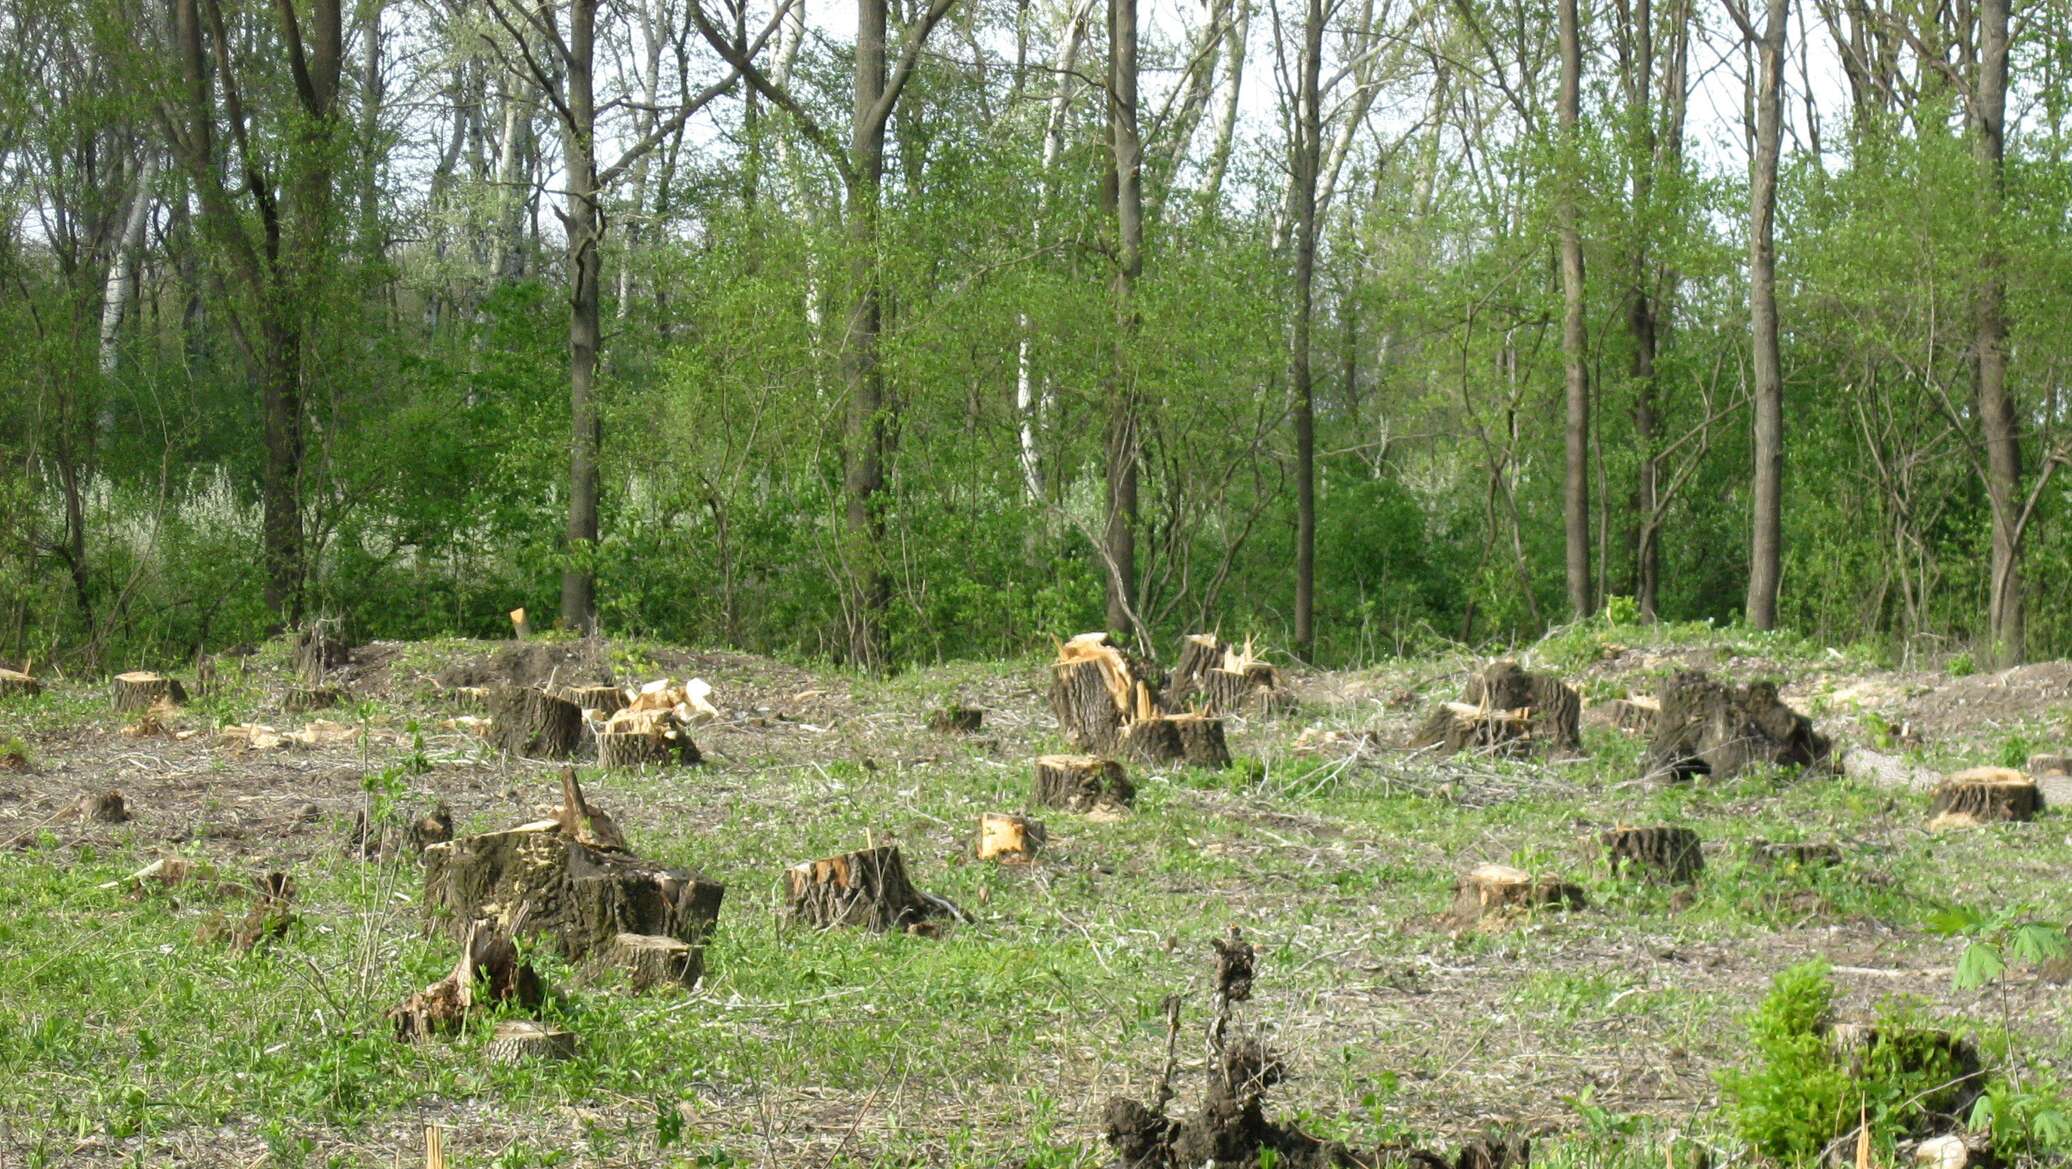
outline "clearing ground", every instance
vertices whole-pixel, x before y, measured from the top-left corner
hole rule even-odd
[[[1062,750],[1043,661],[936,667],[881,681],[732,653],[540,641],[362,645],[329,680],[346,692],[336,708],[287,714],[288,646],[223,659],[215,691],[131,736],[101,681],[48,679],[42,696],[0,699],[0,744],[18,736],[27,756],[0,780],[0,1165],[420,1164],[426,1124],[440,1126],[450,1165],[1102,1165],[1101,1104],[1115,1093],[1147,1098],[1166,1052],[1165,996],[1185,993],[1181,1072],[1201,1068],[1210,942],[1236,924],[1259,949],[1258,982],[1243,1017],[1265,1024],[1289,1071],[1274,1110],[1350,1144],[1450,1146],[1500,1124],[1536,1134],[1537,1165],[1734,1163],[1713,1073],[1748,1058],[1743,1019],[1782,968],[1824,955],[1850,1011],[1909,995],[1936,1018],[2010,1024],[2023,1061],[2068,1067],[2065,988],[2024,969],[1983,993],[1951,989],[1959,942],[1928,928],[1939,909],[2025,906],[2040,920],[2072,918],[2072,812],[2049,809],[2034,821],[1931,834],[1927,793],[1776,770],[1679,785],[1641,779],[1642,741],[1589,716],[1577,760],[1446,759],[1402,748],[1433,703],[1457,697],[1477,658],[1411,659],[1360,672],[1291,672],[1292,707],[1229,721],[1230,769],[1132,766],[1134,812],[1091,816],[1028,807],[1033,758]],[[399,1044],[381,1013],[453,966],[454,942],[422,928],[423,879],[414,860],[365,861],[346,846],[359,816],[404,823],[444,802],[462,834],[512,827],[559,800],[558,764],[501,756],[467,726],[464,686],[599,680],[704,677],[722,717],[694,731],[704,765],[649,774],[583,768],[583,785],[639,853],[725,882],[725,905],[696,990],[646,993],[540,956],[550,996],[541,1017],[578,1035],[574,1059],[506,1065],[485,1060],[489,1020],[450,1040]],[[2067,746],[2072,664],[1962,677],[1876,669],[1862,657],[1738,633],[1680,637],[1604,628],[1543,643],[1523,656],[1605,701],[1693,665],[1734,681],[1770,678],[1841,747],[1873,744],[1941,772]],[[784,867],[869,844],[899,844],[912,882],[971,916],[933,936],[805,929],[780,919]],[[166,856],[211,866],[225,878],[282,870],[299,886],[296,924],[250,954],[196,937],[246,901],[206,880],[141,892],[121,878]],[[1588,905],[1497,931],[1461,929],[1446,918],[1458,874],[1493,861],[1579,883]],[[1614,825],[1661,823],[1693,827],[1704,841],[1704,875],[1685,888],[1613,875],[1598,838]],[[1034,865],[996,866],[970,855],[979,813],[1029,811],[1048,823],[1048,847]],[[1837,842],[1839,868],[1771,871],[1747,859],[1752,839]],[[931,732],[927,714],[951,701],[986,711],[976,736]],[[132,819],[108,825],[78,815],[81,794],[119,789]],[[220,726],[319,731],[310,742],[226,741]]]

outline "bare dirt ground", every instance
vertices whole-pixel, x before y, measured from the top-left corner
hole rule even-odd
[[[453,1165],[1095,1164],[1103,1099],[1146,1091],[1164,1055],[1163,996],[1190,994],[1181,1070],[1199,1075],[1207,940],[1236,924],[1260,947],[1259,992],[1245,1010],[1290,1065],[1276,1109],[1357,1144],[1453,1144],[1498,1123],[1541,1134],[1540,1164],[1585,1164],[1623,1142],[1739,1156],[1717,1116],[1716,1070],[1747,1058],[1741,1019],[1785,966],[1824,956],[1850,1013],[1906,996],[1936,1019],[2011,1024],[2023,1060],[2067,1066],[2066,989],[2024,970],[1984,993],[1951,989],[1958,942],[1926,928],[1936,907],[2024,905],[2043,921],[2072,918],[2072,820],[2054,809],[2031,823],[1932,835],[1924,797],[1824,775],[1768,775],[1672,788],[1639,780],[1637,741],[1593,725],[1583,761],[1442,760],[1400,747],[1431,703],[1455,696],[1475,659],[1414,660],[1356,672],[1292,672],[1293,709],[1232,722],[1230,772],[1135,768],[1139,806],[1116,821],[1043,811],[1053,844],[1037,866],[1001,870],[968,857],[976,814],[1026,805],[1030,759],[1061,747],[1037,662],[939,667],[880,682],[738,654],[538,641],[362,646],[331,680],[348,692],[337,709],[288,715],[284,647],[225,663],[223,690],[166,718],[161,733],[127,734],[98,683],[56,681],[43,697],[0,705],[0,743],[19,735],[27,764],[0,777],[0,1164],[383,1165],[420,1158],[423,1124],[441,1125]],[[465,686],[667,677],[708,679],[723,717],[696,732],[705,765],[661,774],[584,774],[639,851],[728,883],[721,925],[698,989],[653,996],[549,967],[583,1054],[553,1068],[488,1068],[477,1036],[409,1048],[388,1038],[379,1012],[453,962],[419,927],[415,866],[346,856],[355,817],[391,805],[402,818],[443,801],[464,833],[511,826],[553,799],[556,766],[494,754],[469,727]],[[1611,636],[1585,662],[1555,662],[1595,700],[1640,690],[1677,667],[1772,679],[1840,745],[1878,743],[1944,770],[2067,745],[2072,663],[1961,677],[1875,670],[1850,657],[1719,644],[1622,646]],[[781,868],[866,841],[899,843],[917,882],[972,913],[939,939],[802,931],[777,920]],[[232,957],[195,940],[196,924],[224,907],[191,890],[139,895],[119,878],[165,855],[240,873],[286,870],[303,886],[300,923],[271,951]],[[1455,875],[1488,860],[1581,881],[1590,905],[1501,932],[1461,931],[1443,920]],[[1706,840],[1707,875],[1692,889],[1654,887],[1611,875],[1595,843],[1603,828],[1647,821],[1691,824]],[[1745,863],[1743,845],[1754,837],[1836,840],[1846,863],[1832,874],[1776,878]],[[977,737],[926,732],[925,713],[951,700],[987,711]],[[97,825],[75,814],[82,793],[119,789],[134,819]],[[224,739],[221,727],[256,724],[319,737],[257,750]]]

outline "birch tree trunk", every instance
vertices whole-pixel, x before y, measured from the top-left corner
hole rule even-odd
[[[116,370],[119,351],[120,327],[136,298],[138,278],[137,261],[142,251],[159,165],[157,151],[147,148],[130,201],[119,246],[112,254],[106,278],[99,338],[99,368],[104,376],[112,376]]]

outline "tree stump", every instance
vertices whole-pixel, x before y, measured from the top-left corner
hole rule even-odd
[[[860,926],[879,931],[902,928],[925,920],[932,908],[909,882],[899,849],[895,846],[881,846],[794,865],[785,871],[785,904],[788,918],[818,927]]]
[[[674,985],[688,989],[694,987],[703,975],[702,948],[673,937],[619,933],[601,956],[601,963],[625,971],[635,992],[643,992],[659,986]]]
[[[697,764],[702,758],[693,740],[686,734],[673,734],[658,730],[600,731],[596,736],[599,766],[633,769]]]
[[[975,734],[982,728],[983,710],[953,704],[931,712],[927,720],[927,726],[930,731],[943,734]]]
[[[427,847],[452,841],[454,834],[454,827],[452,815],[447,805],[441,802],[433,810],[414,822],[405,830],[404,839],[412,854],[420,856]],[[363,822],[361,832],[363,849],[365,831]]]
[[[491,1040],[484,1049],[486,1060],[498,1064],[515,1064],[535,1060],[557,1061],[572,1058],[576,1049],[576,1038],[573,1032],[555,1028],[530,1020],[503,1020],[496,1025]]]
[[[41,683],[26,673],[0,667],[0,699],[15,697],[32,697],[41,693]]]
[[[1231,757],[1227,747],[1222,719],[1198,715],[1184,714],[1168,716],[1168,721],[1174,725],[1180,738],[1183,759],[1190,765],[1215,770],[1223,770],[1231,765]]]
[[[1177,707],[1184,706],[1189,699],[1203,689],[1208,671],[1221,667],[1230,647],[1214,634],[1200,633],[1186,636],[1182,641],[1178,659],[1172,673],[1169,691],[1170,701]]]
[[[1605,712],[1610,723],[1621,731],[1643,737],[1651,736],[1660,718],[1661,706],[1658,700],[1650,696],[1631,696],[1606,703]]]
[[[1657,826],[1653,827],[1620,827],[1607,831],[1602,838],[1615,876],[1630,873],[1649,879],[1677,883],[1693,882],[1704,867],[1700,839],[1694,831],[1681,827]]]
[[[292,656],[293,667],[304,684],[314,686],[321,685],[332,671],[350,663],[351,658],[350,647],[336,635],[336,622],[321,620],[308,625],[298,634]]]
[[[297,919],[292,906],[296,888],[291,878],[283,872],[269,872],[256,880],[254,901],[241,924],[227,938],[232,952],[248,953],[285,936]]]
[[[1765,867],[1806,869],[1837,866],[1842,862],[1842,851],[1838,845],[1830,842],[1774,842],[1756,839],[1749,844],[1749,858],[1757,864]]]
[[[1663,775],[1678,781],[1704,776],[1723,780],[1757,764],[1806,767],[1827,764],[1831,743],[1815,731],[1810,720],[1780,702],[1774,682],[1754,682],[1742,687],[1720,684],[1699,671],[1685,671],[1674,676],[1659,695],[1660,711],[1644,764],[1648,775]]]
[[[1125,759],[1151,764],[1180,763],[1185,761],[1185,746],[1182,740],[1179,726],[1172,716],[1153,715],[1127,724],[1123,729],[1117,753]]]
[[[1061,645],[1053,668],[1048,701],[1066,739],[1076,750],[1112,753],[1118,750],[1123,729],[1132,719],[1153,713],[1157,707],[1157,693],[1146,664],[1107,642],[1106,633],[1082,634]]]
[[[1496,660],[1469,678],[1463,694],[1464,702],[1487,710],[1526,711],[1533,745],[1568,752],[1580,750],[1580,700],[1575,690],[1552,674],[1528,672],[1513,660]]]
[[[1126,808],[1134,803],[1135,791],[1119,763],[1095,756],[1077,755],[1047,755],[1036,759],[1033,803],[1082,813],[1101,808]]]
[[[562,699],[578,707],[586,717],[595,721],[601,721],[627,706],[628,699],[623,689],[612,685],[596,684],[564,687],[559,695]]]
[[[1931,808],[1933,828],[1962,827],[1997,821],[2025,821],[2033,818],[2042,803],[2035,780],[2010,768],[1980,767],[1953,774],[1935,790]]]
[[[1530,716],[1526,710],[1495,710],[1459,702],[1449,702],[1440,704],[1415,733],[1408,745],[1413,749],[1440,747],[1446,755],[1465,751],[1507,755],[1527,754],[1532,746]]]
[[[531,687],[504,686],[494,689],[489,698],[493,723],[490,739],[497,748],[510,754],[542,758],[559,759],[570,757],[580,740],[583,727],[582,712],[573,703]]]
[[[462,954],[452,972],[415,993],[386,1013],[398,1039],[405,1042],[459,1031],[476,1002],[515,1002],[528,1009],[537,1008],[545,997],[537,972],[520,955],[508,937],[493,928],[470,925],[462,936]]]
[[[1012,863],[1025,863],[1034,859],[1047,841],[1046,827],[1042,822],[1018,814],[987,812],[979,816],[975,851],[978,859]]]
[[[1202,711],[1211,714],[1236,713],[1253,707],[1270,708],[1278,704],[1278,672],[1273,666],[1263,663],[1253,663],[1239,671],[1217,667],[1208,671],[1204,676],[1200,692]]]
[[[550,937],[563,955],[575,961],[607,946],[620,933],[668,936],[699,947],[715,927],[725,887],[695,874],[638,858],[610,845],[599,832],[570,827],[558,817],[427,847],[424,853],[426,912],[456,932],[481,919],[500,929]],[[599,814],[590,809],[592,825]]]
[[[133,713],[147,711],[162,699],[174,704],[185,703],[187,695],[177,680],[153,672],[133,671],[117,675],[113,681],[113,695],[114,709],[122,713]]]
[[[1457,879],[1453,906],[1448,917],[1458,927],[1488,927],[1502,924],[1541,909],[1569,909],[1583,907],[1585,900],[1580,886],[1549,876],[1537,878],[1519,869],[1497,864],[1482,864]]]
[[[2072,775],[2072,754],[2062,753],[2040,753],[2031,755],[2027,761],[2027,771],[2033,777],[2039,778],[2055,775]]]
[[[337,706],[344,699],[344,691],[337,687],[325,685],[293,685],[283,693],[282,709],[289,713],[305,713]]]
[[[132,817],[119,790],[111,789],[106,791],[81,795],[78,805],[78,817],[84,821],[111,824],[119,824],[129,821]]]

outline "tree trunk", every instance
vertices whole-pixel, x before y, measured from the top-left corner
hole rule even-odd
[[[137,265],[141,253],[159,165],[156,148],[147,148],[130,203],[119,248],[111,257],[107,275],[99,340],[99,365],[103,376],[112,376],[116,371],[121,324],[137,296]]]
[[[1981,261],[1982,279],[1976,306],[1976,394],[1987,455],[1987,486],[1993,517],[1990,610],[1993,659],[2003,665],[2019,662],[2025,654],[2025,628],[2021,574],[2022,505],[2019,419],[2007,385],[2007,328],[1998,221],[2004,186],[2004,132],[2009,50],[2009,8],[2007,0],[1980,0],[1978,102],[1974,149],[1985,175],[1987,246]]]
[[[1106,451],[1106,493],[1107,625],[1115,630],[1132,628],[1136,582],[1136,529],[1138,509],[1138,410],[1133,371],[1136,328],[1135,285],[1141,271],[1142,232],[1141,145],[1138,116],[1138,16],[1136,0],[1109,0],[1111,47],[1109,121],[1116,194],[1118,245],[1112,289],[1115,318]]]
[[[598,496],[601,425],[594,397],[600,335],[601,224],[595,154],[594,37],[597,0],[575,0],[571,5],[565,80],[569,123],[563,125],[564,161],[568,191],[564,221],[570,289],[570,449],[568,512],[564,538],[560,620],[568,629],[586,633],[594,631],[595,609],[594,551],[599,532]]]
[[[1559,112],[1562,176],[1559,204],[1560,264],[1564,304],[1562,339],[1565,374],[1565,468],[1563,493],[1567,591],[1573,616],[1581,618],[1593,612],[1589,540],[1589,390],[1585,363],[1584,264],[1579,222],[1580,152],[1576,136],[1580,110],[1581,53],[1576,0],[1559,0],[1559,33],[1561,61]]]
[[[1222,188],[1231,152],[1238,115],[1251,13],[1251,0],[1235,0],[1235,23],[1225,40],[1226,64],[1225,69],[1226,85],[1216,123],[1203,190],[1203,208],[1212,215],[1220,208]]]
[[[1320,77],[1324,16],[1322,0],[1307,0],[1292,158],[1295,187],[1296,248],[1294,278],[1294,314],[1290,342],[1289,378],[1295,423],[1297,516],[1294,615],[1296,652],[1307,658],[1314,650],[1313,618],[1316,509],[1314,407],[1311,374],[1311,340],[1317,243],[1317,187],[1321,150]]]
[[[1781,86],[1788,0],[1767,0],[1765,25],[1761,35],[1755,143],[1751,180],[1750,249],[1750,314],[1753,337],[1754,421],[1753,529],[1746,619],[1756,629],[1774,629],[1781,574],[1781,481],[1783,466],[1782,384],[1775,283],[1774,219],[1781,136]]]
[[[854,101],[850,153],[848,241],[852,299],[841,363],[849,397],[844,453],[849,590],[849,659],[854,667],[871,671],[883,665],[882,622],[889,603],[889,584],[879,560],[883,523],[878,497],[883,487],[886,428],[883,373],[878,361],[882,317],[878,283],[878,223],[883,172],[886,121],[873,116],[886,89],[887,0],[859,0],[854,72]]]

